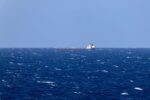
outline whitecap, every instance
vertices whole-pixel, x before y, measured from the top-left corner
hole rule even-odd
[[[100,70],[95,70],[95,72],[100,72]]]
[[[46,95],[51,96],[52,94],[51,93],[47,93]]]
[[[102,61],[98,59],[97,62],[98,62]]]
[[[54,69],[58,71],[62,70],[63,69],[57,68]]]
[[[13,62],[9,62],[10,65],[13,65],[15,63]]]
[[[68,75],[66,76],[63,77],[69,78],[73,76]]]
[[[134,89],[139,91],[143,91],[143,89],[139,87],[134,87]]]
[[[150,62],[143,62],[143,64],[148,64]]]
[[[11,74],[14,73],[8,70],[6,72],[7,74]]]
[[[50,86],[50,88],[52,88],[58,85],[54,82],[50,81],[37,81],[37,83],[46,84]]]
[[[120,93],[120,94],[125,96],[130,94],[127,92],[124,92]]]
[[[127,63],[127,61],[125,60],[122,61],[125,63]]]
[[[79,91],[75,91],[74,94],[81,94],[81,92]]]
[[[41,83],[43,83],[52,84],[56,82],[48,81],[41,81]]]
[[[29,65],[28,63],[28,67],[31,67],[30,63]]]
[[[135,81],[131,80],[129,81],[132,83]]]
[[[22,63],[17,63],[17,65],[21,66],[22,65],[24,64]]]
[[[13,86],[9,85],[5,85],[6,87],[11,88]]]
[[[50,67],[46,65],[45,68],[46,68]]]
[[[3,82],[8,82],[5,80],[0,80]]]
[[[120,66],[116,65],[112,65],[116,68],[118,68]]]
[[[42,78],[38,76],[34,77],[38,79],[40,78]]]
[[[39,54],[35,52],[31,53],[34,55],[38,55]]]
[[[136,59],[142,59],[142,57],[137,56]]]
[[[102,70],[102,72],[107,73],[109,71],[106,70]]]
[[[129,51],[128,53],[127,51],[127,54],[131,54],[133,53]]]
[[[20,57],[17,58],[22,59],[24,58],[20,56]]]
[[[34,77],[37,79],[41,78],[41,76],[40,78],[38,74],[34,74]]]
[[[37,81],[37,83],[47,84],[53,87],[56,86],[55,82],[49,81]]]
[[[71,58],[69,59],[74,60],[76,58]]]
[[[101,64],[105,64],[105,62],[101,62]]]
[[[128,56],[125,58],[129,59],[133,57]]]

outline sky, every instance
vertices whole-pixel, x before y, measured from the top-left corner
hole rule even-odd
[[[89,43],[94,43],[97,47],[102,48],[150,48],[150,0],[0,0],[0,48],[49,48],[54,47],[58,48],[75,47],[85,47]]]

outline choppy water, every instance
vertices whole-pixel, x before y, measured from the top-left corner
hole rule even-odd
[[[101,49],[90,51],[86,50],[56,49],[0,49],[0,100],[150,100],[150,49]]]

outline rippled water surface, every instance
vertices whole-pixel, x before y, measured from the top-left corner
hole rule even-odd
[[[100,49],[88,51],[89,50],[75,49],[0,49],[0,100],[150,100],[150,49]]]

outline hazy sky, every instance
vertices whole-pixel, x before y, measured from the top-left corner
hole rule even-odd
[[[96,44],[99,47],[150,47],[150,0],[0,0],[0,47],[81,47],[86,45],[91,42]]]

